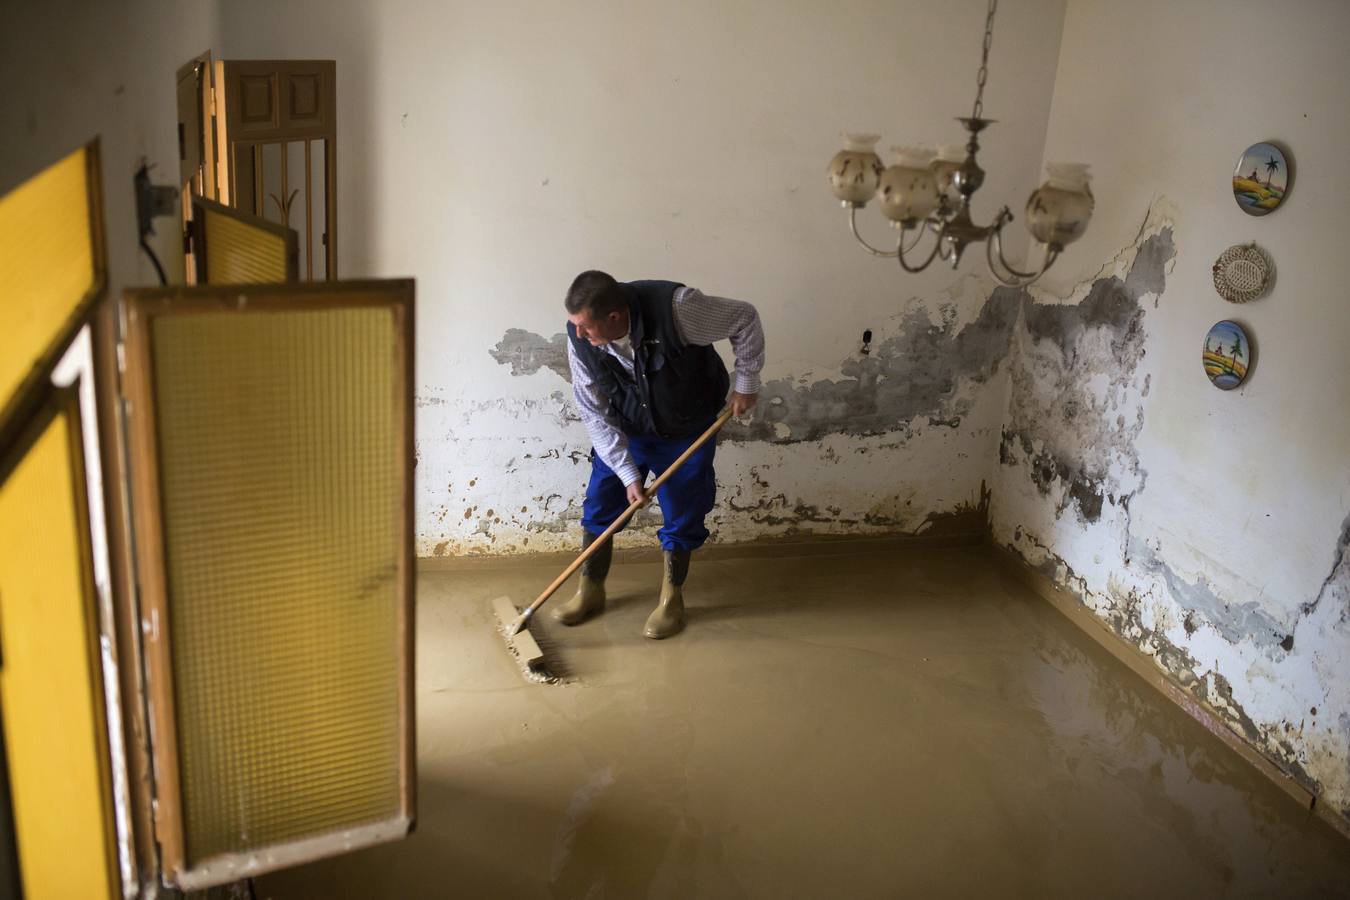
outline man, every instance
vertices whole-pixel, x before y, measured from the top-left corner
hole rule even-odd
[[[764,336],[756,309],[748,303],[708,296],[695,289],[669,281],[618,282],[607,273],[591,270],[577,276],[565,297],[569,357],[575,398],[593,443],[592,468],[583,510],[583,547],[588,547],[633,502],[646,497],[643,487],[648,474],[658,476],[711,424],[727,403],[738,416],[756,405],[764,356]],[[689,458],[657,492],[665,524],[658,532],[665,558],[664,579],[658,604],[643,629],[646,638],[663,639],[678,633],[684,627],[683,587],[691,555],[709,536],[703,521],[715,498],[714,441],[709,441]],[[555,619],[573,626],[602,611],[605,601],[604,582],[613,555],[611,539],[582,565],[577,595],[556,609]],[[729,338],[736,361],[735,390],[727,397],[731,383],[725,366],[711,344]]]

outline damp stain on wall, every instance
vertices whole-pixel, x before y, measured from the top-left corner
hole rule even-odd
[[[1113,578],[1106,597],[1091,590],[1083,577],[1051,547],[1019,526],[1007,547],[1034,568],[1070,592],[1108,624],[1113,632],[1156,660],[1158,665],[1305,788],[1332,804],[1345,819],[1350,817],[1350,711],[1318,720],[1318,704],[1325,710],[1345,701],[1346,696],[1335,696],[1336,688],[1320,693],[1306,715],[1283,715],[1259,720],[1238,700],[1232,679],[1218,671],[1219,663],[1202,660],[1186,641],[1170,637],[1161,625],[1148,580],[1137,579],[1138,574],[1158,576],[1157,590],[1186,611],[1181,625],[1187,640],[1204,628],[1233,645],[1250,646],[1266,654],[1291,654],[1299,644],[1296,633],[1318,649],[1310,653],[1313,669],[1323,668],[1328,680],[1339,678],[1341,660],[1350,641],[1350,518],[1346,517],[1337,539],[1333,565],[1316,596],[1301,606],[1298,620],[1286,632],[1253,602],[1226,603],[1203,581],[1189,582],[1176,575],[1154,550],[1135,540],[1119,579]]]
[[[886,316],[868,353],[848,356],[821,378],[813,371],[766,379],[750,417],[729,423],[720,435],[718,502],[708,521],[718,540],[735,541],[813,533],[957,534],[978,532],[987,520],[986,449],[997,430],[1005,384],[999,377],[1025,298],[1024,293],[966,278],[938,299],[915,302]],[[571,380],[564,334],[545,336],[513,327],[488,353],[514,377]],[[467,400],[463,425],[485,411],[552,417],[561,426],[556,440],[560,448],[583,439],[569,389],[553,390],[544,410],[517,409],[524,399]],[[577,523],[555,511],[532,511],[531,516],[504,523],[492,532],[502,540],[492,551],[511,552],[525,533],[561,535]],[[503,473],[514,478],[526,474],[509,465]],[[473,545],[473,534],[452,541]],[[553,477],[532,466],[533,477]],[[651,526],[644,518],[634,530]]]
[[[937,322],[928,307],[916,307],[901,316],[896,333],[862,358],[850,357],[839,363],[839,377],[809,381],[794,376],[765,381],[748,424],[732,422],[723,429],[722,440],[787,443],[818,440],[830,434],[877,435],[902,429],[920,417],[927,417],[929,425],[958,428],[967,404],[953,397],[961,380],[984,384],[1008,354],[1010,339],[1025,296],[1021,291],[999,287],[992,292],[973,321],[958,326],[954,309],[949,303],[939,308]],[[513,328],[488,352],[500,365],[510,365],[512,376],[528,376],[548,368],[570,383],[565,334],[545,336]]]
[[[1176,254],[1170,226],[1144,239],[1124,279],[1114,274],[1095,281],[1082,301],[1075,304],[1042,303],[1025,298],[1017,358],[1010,367],[1012,383],[1009,408],[1000,443],[999,460],[1002,466],[1022,466],[1043,496],[1059,495],[1059,513],[1072,506],[1088,524],[1100,520],[1104,504],[1128,503],[1128,495],[1142,484],[1135,442],[1143,426],[1142,398],[1149,394],[1150,375],[1137,384],[1136,372],[1145,353],[1144,298],[1164,291],[1166,268]]]
[[[924,536],[928,537],[982,535],[986,534],[989,528],[989,515],[992,492],[982,480],[978,500],[971,502],[960,501],[952,510],[929,512],[914,532],[915,536]]]
[[[1246,640],[1263,649],[1272,652],[1277,648],[1286,652],[1293,649],[1293,640],[1290,627],[1279,622],[1255,600],[1241,602],[1231,598],[1225,599],[1216,594],[1211,583],[1202,575],[1189,579],[1175,571],[1152,546],[1133,537],[1130,542],[1130,564],[1149,574],[1157,576],[1166,587],[1169,595],[1186,613],[1193,630],[1201,623],[1211,626],[1224,640],[1235,644]]]
[[[1137,449],[1152,380],[1141,364],[1147,351],[1146,314],[1160,303],[1176,255],[1170,213],[1154,209],[1134,245],[1074,294],[1079,303],[1042,303],[1027,297],[1008,364],[1010,393],[1000,441],[996,489],[1001,500],[994,524],[995,539],[1074,595],[1117,635],[1146,654],[1232,728],[1328,805],[1350,818],[1350,688],[1343,676],[1343,660],[1350,651],[1350,516],[1340,525],[1331,568],[1314,597],[1300,604],[1272,603],[1255,588],[1247,595],[1231,587],[1232,577],[1194,546],[1169,546],[1166,531],[1144,540],[1130,504],[1146,493],[1149,479]]]
[[[941,314],[935,323],[927,307],[918,307],[902,315],[897,332],[864,357],[847,359],[840,365],[840,378],[818,380],[804,384],[796,378],[771,379],[763,385],[755,415],[747,426],[732,422],[726,429],[727,440],[780,442],[816,441],[829,434],[872,435],[894,431],[925,416],[930,427],[958,427],[967,408],[965,402],[953,398],[962,379],[980,385],[991,377],[1007,354],[1022,295],[1019,291],[997,287],[972,321],[958,328],[951,314]]]

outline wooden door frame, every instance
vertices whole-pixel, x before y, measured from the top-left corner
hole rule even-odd
[[[184,178],[180,162],[181,226],[186,277],[189,283],[193,283],[196,268],[195,251],[190,239],[191,197],[200,196],[214,201],[218,194],[218,161],[216,149],[215,98],[214,85],[215,69],[212,63],[211,51],[207,50],[178,68],[176,75],[176,96],[181,102],[183,80],[196,78],[195,122],[191,135],[180,133],[179,141],[194,140],[201,149],[197,170]],[[184,130],[186,117],[180,101],[178,111],[179,128]]]
[[[324,231],[325,281],[338,280],[338,260],[336,130],[336,63],[332,60],[216,60],[214,81],[216,98],[216,142],[219,178],[217,201],[260,216],[262,212],[256,208],[256,191],[249,191],[253,204],[241,204],[240,173],[246,171],[251,178],[256,167],[255,156],[262,145],[280,143],[284,160],[286,142],[306,141],[306,161],[309,157],[309,141],[324,140],[324,180],[325,202]],[[285,72],[289,69],[319,70],[328,88],[324,93],[319,124],[288,126],[280,120],[280,85],[273,85],[278,94],[272,98],[273,115],[269,125],[250,124],[247,128],[241,120],[240,77]],[[313,223],[308,221],[306,240],[312,250],[314,232]],[[307,179],[305,196],[308,205],[313,179]],[[312,271],[312,252],[307,252],[307,267]]]

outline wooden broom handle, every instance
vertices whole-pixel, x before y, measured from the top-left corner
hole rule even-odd
[[[695,452],[717,433],[733,415],[729,407],[720,415],[718,419],[689,446],[644,492],[643,497],[633,503],[544,590],[523,613],[521,618],[527,620],[567,581],[583,563],[599,550],[605,541],[621,528],[637,510],[650,501],[659,487]]]

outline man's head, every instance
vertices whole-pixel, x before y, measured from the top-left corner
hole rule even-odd
[[[575,328],[578,336],[597,346],[622,338],[629,333],[629,310],[627,297],[615,279],[603,272],[591,270],[578,275],[569,289],[565,301],[569,321]]]

